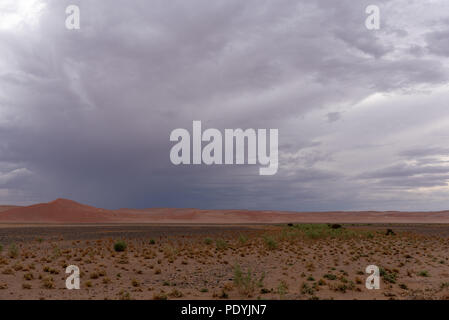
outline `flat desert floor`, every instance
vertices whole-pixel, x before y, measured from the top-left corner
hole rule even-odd
[[[255,225],[70,225],[40,225],[4,224],[0,227],[0,299],[303,299],[449,299],[449,225],[439,224],[345,224],[341,225],[313,224]],[[77,265],[81,272],[81,289],[68,291],[65,284],[68,276],[65,272],[67,265]],[[369,264],[380,267],[380,290],[369,290],[364,286],[368,274],[364,271]]]

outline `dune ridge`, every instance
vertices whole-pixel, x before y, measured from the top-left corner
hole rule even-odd
[[[191,208],[184,209],[168,208],[130,209],[108,210],[87,205],[66,199],[59,199],[46,203],[42,203],[29,206],[0,206],[0,223],[53,223],[58,224],[89,223],[204,223],[211,224],[218,223],[222,224],[231,223],[327,223],[449,223],[449,211],[429,212],[368,211],[362,211],[306,212],[264,211],[234,210],[203,210]]]

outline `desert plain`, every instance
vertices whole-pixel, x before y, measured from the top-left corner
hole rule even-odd
[[[268,212],[233,211],[207,212],[191,209],[118,210],[113,212],[95,208],[60,199],[51,203],[24,207],[0,207],[0,299],[261,299],[336,299],[449,299],[449,224],[447,212],[431,213],[405,213],[393,212],[337,213],[297,214]],[[81,271],[80,290],[66,289],[66,268],[75,264]],[[365,270],[371,264],[380,268],[380,289],[369,290],[364,286],[368,275]],[[418,224],[421,214],[425,217]]]

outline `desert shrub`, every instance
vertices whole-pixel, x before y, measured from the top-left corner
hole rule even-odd
[[[28,290],[32,288],[31,284],[27,283],[23,283],[22,285],[22,289],[27,289]]]
[[[325,274],[323,277],[329,280],[336,280],[337,276],[333,274]]]
[[[301,294],[305,294],[312,295],[314,294],[314,289],[310,287],[307,283],[303,283],[301,287]]]
[[[163,251],[164,255],[168,260],[171,263],[178,257],[179,251],[177,248],[172,245],[169,244],[164,246]]]
[[[150,239],[149,242],[150,245],[154,245],[156,243],[154,239]]]
[[[166,294],[162,292],[158,293],[160,294],[153,294],[153,300],[167,300],[167,298],[168,298]]]
[[[323,224],[296,224],[298,225],[294,225],[294,227],[299,233],[307,238],[314,239],[324,238],[340,232],[342,230],[332,229],[327,225]]]
[[[27,273],[25,274],[24,275],[24,279],[29,281],[34,279],[34,277],[32,273]]]
[[[283,299],[285,295],[288,291],[288,286],[286,282],[285,281],[281,281],[278,286],[277,288],[277,292],[280,296],[281,299]]]
[[[14,274],[14,270],[10,268],[5,268],[2,272],[2,274],[8,275],[12,275]]]
[[[339,224],[296,224],[292,226],[294,227],[287,228],[288,232],[285,234],[291,237],[303,237],[311,239],[336,238],[348,239],[356,237],[368,237],[369,232],[363,231],[359,231],[349,230],[345,228]]]
[[[216,248],[219,250],[223,250],[227,249],[228,245],[227,241],[226,241],[222,239],[217,239],[216,242]]]
[[[53,249],[53,257],[56,258],[60,257],[61,255],[61,249],[60,251],[59,247],[55,246]]]
[[[397,277],[397,273],[393,271],[391,271],[382,267],[379,268],[380,275],[386,282],[393,283],[393,284],[396,283]]]
[[[124,290],[121,290],[118,295],[120,300],[132,300],[130,293]]]
[[[8,256],[11,258],[17,258],[19,253],[19,250],[16,244],[14,243],[10,245],[8,252]]]
[[[0,254],[3,250],[3,246],[4,245],[0,244]]]
[[[116,252],[120,252],[124,251],[127,247],[127,244],[123,241],[117,241],[114,245],[114,249]]]
[[[399,284],[399,287],[404,290],[408,290],[408,286],[405,284]]]
[[[256,287],[262,287],[264,278],[265,278],[264,272],[258,280],[249,269],[246,273],[242,271],[240,265],[236,264],[234,267],[234,284],[240,293],[246,296],[251,297],[255,291]]]
[[[49,278],[46,278],[42,280],[42,284],[43,288],[49,289],[53,289],[54,287],[54,281],[52,277],[47,277]]]
[[[334,291],[345,293],[346,293],[346,290],[348,290],[348,286],[346,284],[342,283],[339,284],[333,287]]]
[[[175,298],[179,298],[183,297],[182,291],[181,293],[179,290],[175,289],[173,289],[168,295],[171,297]]]
[[[213,242],[211,238],[205,238],[204,241],[205,244],[208,245],[212,244],[212,242]]]
[[[248,237],[243,234],[239,234],[239,238],[238,239],[240,244],[243,245],[247,243],[248,239]]]
[[[228,293],[227,293],[223,288],[220,293],[221,294],[216,295],[219,297],[217,298],[224,299],[228,299],[229,297]]]
[[[273,237],[266,235],[263,238],[265,244],[269,250],[273,250],[277,248],[278,246],[277,242],[276,241]]]
[[[427,270],[423,270],[419,272],[418,271],[418,276],[425,277],[429,277],[430,275],[428,271]]]
[[[136,279],[132,279],[131,283],[133,287],[138,287],[140,286],[140,282]]]

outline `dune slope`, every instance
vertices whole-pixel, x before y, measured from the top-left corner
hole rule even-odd
[[[27,207],[5,206],[0,206],[0,222],[5,223],[56,223],[60,224],[81,223],[214,223],[286,223],[290,222],[309,223],[449,223],[449,211],[433,212],[399,212],[395,211],[385,212],[370,211],[358,212],[292,212],[270,211],[226,210],[171,209],[165,208],[107,210],[78,203],[74,201],[65,199],[58,199],[51,202],[32,205]]]

